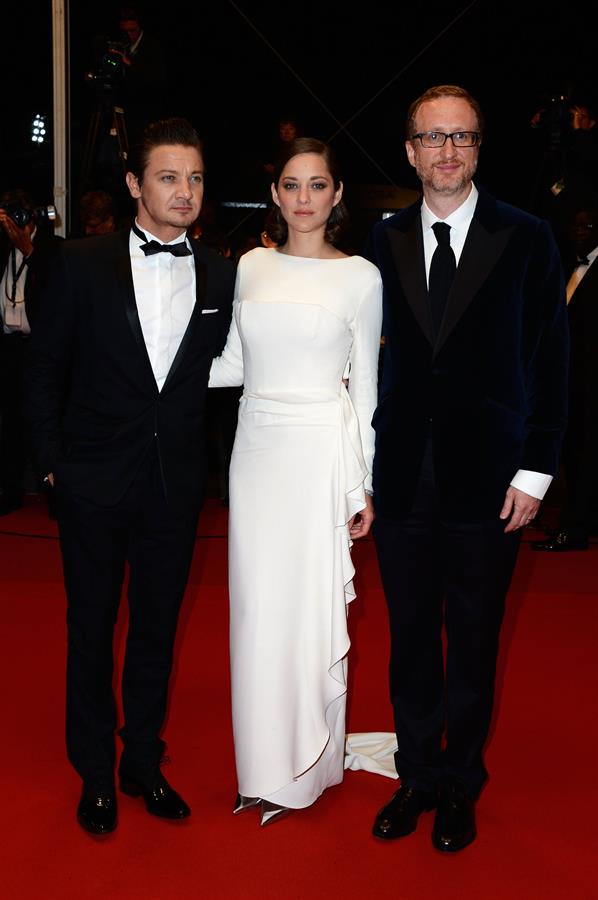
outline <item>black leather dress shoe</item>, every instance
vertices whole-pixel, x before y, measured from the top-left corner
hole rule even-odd
[[[439,788],[438,803],[432,835],[432,841],[435,848],[444,852],[456,852],[468,846],[476,838],[474,804],[460,784],[448,784]]]
[[[374,836],[388,840],[399,838],[414,832],[421,812],[433,809],[436,804],[436,798],[434,794],[405,786],[402,786],[394,795],[388,804],[378,812],[372,830]]]
[[[119,776],[120,788],[123,793],[133,797],[143,797],[148,812],[161,818],[178,820],[188,817],[191,813],[189,806],[169,784],[160,771],[159,765],[130,768],[121,764],[119,768]]]
[[[587,538],[573,538],[568,532],[559,532],[555,535],[550,537],[546,540],[532,543],[532,549],[537,551],[556,552],[587,550],[589,545]]]
[[[84,783],[82,794],[77,811],[77,819],[82,828],[90,833],[98,835],[110,833],[116,828],[117,820],[117,807],[114,786],[108,782],[90,781]]]

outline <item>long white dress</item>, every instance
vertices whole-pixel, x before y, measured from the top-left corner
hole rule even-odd
[[[210,387],[244,385],[229,477],[229,584],[233,727],[239,793],[293,808],[309,806],[327,787],[342,781],[345,722],[346,664],[348,650],[347,605],[354,597],[348,519],[365,506],[364,489],[370,487],[374,437],[370,422],[376,404],[378,355],[381,329],[381,282],[378,270],[361,256],[327,259],[288,256],[274,249],[258,248],[240,257],[232,322],[224,352],[211,366]]]

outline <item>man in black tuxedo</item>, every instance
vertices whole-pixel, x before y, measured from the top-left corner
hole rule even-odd
[[[6,515],[21,507],[23,503],[25,473],[29,452],[23,407],[23,385],[27,363],[31,332],[40,304],[40,298],[49,270],[52,257],[60,240],[51,233],[38,218],[37,212],[28,193],[19,187],[5,192],[0,199],[0,481],[2,489],[0,500],[0,515]]]
[[[199,213],[203,194],[203,153],[196,131],[183,119],[169,119],[149,125],[136,152],[129,158],[128,188],[138,207],[134,228],[97,237],[65,242],[33,339],[28,406],[40,468],[54,484],[68,605],[67,748],[70,760],[84,781],[78,812],[79,824],[92,833],[110,832],[117,824],[114,779],[116,710],[112,690],[112,639],[126,563],[129,569],[128,596],[129,620],[122,688],[125,725],[120,732],[124,745],[119,767],[120,788],[127,794],[143,797],[149,813],[173,819],[189,816],[189,808],[159,771],[164,745],[159,735],[165,716],[177,618],[189,571],[206,472],[204,441],[206,394],[210,362],[224,344],[230,317],[234,277],[234,266],[185,234]]]
[[[570,230],[571,252],[565,259],[565,269],[571,274],[567,286],[568,312],[570,335],[569,406],[568,422],[563,448],[563,468],[565,476],[566,498],[560,515],[558,531],[547,538],[532,545],[534,550],[556,552],[587,550],[589,546],[589,535],[598,520],[598,271],[598,211],[590,206],[576,211]]]
[[[402,786],[375,819],[373,834],[384,839],[398,838],[414,830],[421,811],[437,807],[432,842],[439,851],[458,851],[475,839],[474,803],[486,778],[482,753],[491,718],[498,639],[505,598],[516,559],[520,529],[534,518],[551,477],[556,473],[566,405],[567,336],[564,285],[557,247],[547,223],[496,200],[473,183],[484,124],[478,103],[461,87],[433,87],[412,104],[407,117],[407,156],[423,184],[423,200],[374,226],[370,257],[380,268],[384,284],[384,357],[379,406],[375,413],[376,451],[374,465],[375,537],[390,619],[391,641],[390,686],[398,743],[396,763]],[[446,665],[443,660],[442,626],[446,632]]]

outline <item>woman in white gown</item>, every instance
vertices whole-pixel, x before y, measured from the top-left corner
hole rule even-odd
[[[311,138],[294,140],[275,175],[272,191],[280,234],[277,249],[257,248],[240,257],[232,322],[224,354],[212,363],[210,387],[244,385],[230,470],[229,569],[233,726],[239,794],[234,812],[261,804],[263,825],[285,810],[310,806],[326,788],[342,781],[345,729],[346,663],[348,651],[347,605],[353,598],[351,540],[366,535],[372,522],[371,471],[374,438],[371,423],[377,395],[377,367],[381,326],[381,280],[377,269],[362,257],[344,255],[332,243],[347,215],[342,204],[342,185],[329,147]]]

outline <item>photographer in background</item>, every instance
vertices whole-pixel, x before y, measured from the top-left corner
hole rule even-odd
[[[532,202],[532,211],[549,219],[553,227],[562,252],[567,252],[569,240],[568,227],[572,217],[578,209],[598,206],[598,131],[595,102],[591,98],[578,92],[570,94],[556,94],[535,113],[531,120],[531,125],[544,145]]]
[[[131,7],[125,7],[120,10],[119,19],[119,27],[123,40],[124,50],[111,49],[111,52],[121,58],[124,68],[124,78],[122,95],[129,145],[135,144],[142,130],[149,122],[162,118],[165,114],[167,79],[165,58],[161,45],[152,35],[147,33],[136,10]]]
[[[595,107],[588,101],[574,103],[570,108],[570,117],[568,137],[565,147],[564,185],[562,195],[566,206],[568,227],[572,215],[581,208],[595,207],[598,202],[598,131]]]
[[[577,210],[569,225],[569,251],[563,259],[565,272],[569,277],[567,293],[570,346],[568,402],[568,419],[563,448],[562,467],[565,485],[565,501],[561,509],[556,530],[544,540],[532,544],[532,550],[554,552],[588,550],[590,534],[598,527],[598,355],[598,209],[585,207]]]
[[[28,456],[26,434],[22,404],[23,379],[28,356],[28,340],[35,322],[40,293],[47,276],[52,256],[58,241],[42,223],[53,210],[49,207],[36,209],[24,190],[16,189],[5,192],[0,198],[0,353],[0,484],[2,488],[0,499],[0,515],[5,515],[23,506],[24,477]]]

